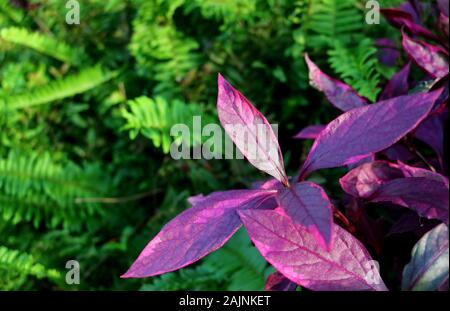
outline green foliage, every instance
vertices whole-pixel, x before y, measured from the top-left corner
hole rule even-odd
[[[151,76],[156,82],[153,93],[169,96],[175,93],[177,88],[177,82],[185,78],[189,71],[199,65],[198,54],[194,51],[199,48],[199,44],[194,40],[184,36],[176,27],[173,20],[173,16],[176,10],[183,2],[182,0],[172,1],[151,0],[149,1],[143,1],[137,17],[133,22],[133,27],[134,31],[130,47],[131,52],[135,57],[139,65],[139,70],[145,76]]]
[[[105,191],[102,187],[102,183],[98,182],[102,176],[97,167],[90,167],[83,169],[68,161],[64,164],[51,158],[51,154],[25,153],[12,150],[5,159],[0,159],[0,212],[4,220],[13,224],[24,221],[31,222],[38,229],[43,220],[49,228],[54,228],[62,224],[65,228],[79,228],[89,220],[93,220],[92,216],[99,213],[98,206],[84,202],[85,198],[101,196]]]
[[[217,20],[223,20],[225,25],[229,25],[232,23],[237,22],[243,20],[248,20],[249,17],[255,14],[257,1],[255,0],[250,0],[246,1],[236,0],[223,1],[219,0],[195,0],[191,1],[186,1],[186,11],[188,12],[196,9],[200,9],[202,15],[206,18],[213,18]]]
[[[0,33],[0,39],[13,43],[25,46],[33,49],[39,52],[55,58],[61,61],[76,65],[81,64],[85,58],[84,53],[76,47],[72,47],[65,43],[59,41],[53,37],[45,36],[39,33],[30,33],[27,29],[15,27],[3,28]]]
[[[109,80],[118,74],[115,72],[110,72],[104,71],[100,66],[90,68],[86,68],[77,74],[66,77],[62,79],[56,80],[49,83],[44,86],[33,89],[26,93],[8,96],[2,100],[0,98],[0,111],[3,109],[19,109],[44,104],[85,92]]]
[[[183,141],[182,133],[176,133],[172,138],[171,133],[171,126],[177,124],[186,124],[191,131],[194,117],[205,117],[204,109],[199,105],[191,103],[187,104],[182,101],[176,99],[169,102],[162,97],[156,97],[154,100],[147,97],[141,97],[128,101],[129,111],[126,108],[122,109],[122,115],[127,122],[123,128],[130,131],[130,138],[133,139],[140,133],[151,140],[154,146],[157,148],[161,147],[165,154],[169,152],[171,142],[174,141],[179,145],[186,144],[188,147],[198,145],[201,141],[196,140],[193,136],[193,140]]]
[[[320,46],[333,44],[333,42],[339,42],[343,44],[347,44],[362,37],[361,33],[363,26],[363,14],[361,14],[361,10],[357,8],[357,2],[353,0],[321,0],[317,1],[310,1],[310,7],[308,13],[310,17],[309,22],[305,28],[313,34],[308,40],[313,40],[310,45]]]
[[[218,274],[220,279],[225,279],[228,283],[227,290],[234,290],[232,291],[242,290],[263,289],[266,278],[272,269],[268,268],[267,263],[251,243],[244,229],[240,229],[224,246],[216,252],[208,256],[205,260],[203,265]]]
[[[60,273],[54,269],[48,269],[43,265],[37,262],[34,257],[26,253],[23,253],[17,250],[13,250],[0,245],[0,273],[2,274],[2,278],[0,278],[0,290],[14,290],[26,286],[26,277],[31,276],[40,279],[47,278],[51,280],[58,281],[61,277]]]
[[[354,53],[350,53],[350,48],[347,48],[338,42],[335,42],[333,49],[329,50],[329,61],[331,66],[343,79],[347,83],[357,90],[359,94],[366,97],[372,101],[376,100],[378,94],[381,90],[378,86],[381,80],[381,69],[376,56],[377,50],[370,39],[364,39],[355,47],[351,48]]]

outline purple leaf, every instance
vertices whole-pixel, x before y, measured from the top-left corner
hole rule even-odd
[[[373,194],[384,184],[392,180],[400,178],[417,177],[423,177],[432,180],[438,181],[448,185],[448,179],[443,175],[427,170],[409,166],[403,163],[395,164],[384,161],[373,161],[375,162],[366,163],[353,169],[341,178],[340,178],[339,182],[343,190],[347,193],[355,197],[364,198],[369,198]]]
[[[277,138],[271,126],[266,119],[240,92],[235,89],[219,74],[218,77],[218,94],[217,103],[218,115],[221,123],[225,130],[237,147],[253,166],[271,175],[287,186],[288,184],[288,179],[284,169],[283,159]]]
[[[264,258],[278,271],[295,283],[312,290],[387,290],[369,254],[362,244],[350,234],[335,224],[333,230],[334,239],[333,248],[328,252],[321,247],[313,235],[302,226],[294,223],[290,217],[284,214],[280,208],[276,210],[247,210],[238,212],[245,227],[251,239]]]
[[[269,291],[295,291],[297,287],[297,284],[296,284],[285,277],[282,274],[278,272],[272,272],[268,277],[265,284],[264,290]]]
[[[381,63],[386,66],[391,67],[396,65],[397,60],[400,56],[400,53],[392,40],[385,38],[381,38],[376,41],[375,44],[378,49],[378,58],[380,62]]]
[[[366,163],[350,171],[339,180],[340,185],[345,192],[355,197],[368,198],[384,183],[393,179],[405,177],[400,168],[396,165],[385,161],[375,161],[370,163]]]
[[[324,125],[310,125],[301,130],[301,131],[293,137],[296,139],[315,139],[326,126]]]
[[[445,76],[449,73],[448,54],[445,50],[437,46],[434,46],[422,41],[410,39],[403,31],[402,35],[403,37],[402,44],[404,49],[412,60],[424,71],[434,78],[440,78]]]
[[[180,269],[200,259],[223,245],[237,230],[242,225],[236,212],[237,207],[250,208],[252,202],[258,202],[263,197],[272,196],[275,191],[257,190],[232,190],[223,192],[216,192],[204,197],[196,196],[192,206],[167,223],[154,239],[150,241],[130,268],[121,278],[140,278],[153,276]]]
[[[405,266],[403,273],[402,286],[402,290],[428,291],[432,291],[440,289],[442,285],[448,282],[449,274],[449,236],[448,227],[444,224],[440,224],[426,234],[417,242],[412,251],[410,263]]]
[[[449,202],[449,190],[448,183],[431,179],[424,177],[412,177],[406,178],[395,179],[387,182],[382,185],[373,193],[369,199],[373,202],[391,202],[398,205],[409,208],[415,211],[421,216],[430,219],[438,219],[448,224]]]
[[[278,192],[276,197],[280,207],[284,210],[287,215],[291,217],[294,222],[305,228],[312,233],[324,248],[329,249],[332,247],[332,226],[333,222],[332,205],[324,190],[319,186],[311,182],[301,182],[293,185]]]
[[[421,26],[415,22],[412,15],[408,12],[399,9],[389,8],[381,9],[381,12],[389,24],[399,29],[402,29],[402,27],[406,27],[411,33],[415,35],[419,35],[433,40],[437,40],[436,36],[431,32]]]
[[[357,107],[361,107],[367,104],[367,100],[358,95],[356,91],[346,84],[338,80],[332,78],[324,73],[310,60],[309,56],[305,52],[305,58],[309,71],[310,84],[317,89],[325,93],[328,100],[337,108],[343,111],[347,111]]]
[[[441,160],[443,159],[444,155],[444,132],[445,122],[448,118],[448,110],[445,110],[442,114],[430,116],[423,121],[417,128],[415,132],[415,137],[427,144],[433,149]]]
[[[354,163],[374,153],[382,150],[392,145],[417,126],[428,114],[442,90],[428,93],[419,93],[402,96],[351,110],[343,114],[328,124],[315,140],[301,171],[298,179],[301,180],[308,174],[315,170],[342,166]]]
[[[383,100],[403,95],[408,94],[409,89],[408,78],[410,70],[410,63],[408,62],[400,71],[393,75],[393,76],[386,86],[381,94],[379,100]]]

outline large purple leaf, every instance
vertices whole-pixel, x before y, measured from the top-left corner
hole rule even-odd
[[[445,50],[437,46],[434,46],[422,41],[418,40],[414,40],[409,37],[403,32],[402,34],[403,38],[402,43],[404,49],[412,60],[424,71],[434,78],[440,78],[445,76],[449,73],[448,54]]]
[[[381,94],[379,100],[383,100],[403,95],[407,94],[409,90],[408,78],[410,70],[410,63],[408,62],[400,71],[393,75],[393,76],[386,86]]]
[[[301,131],[294,136],[295,139],[315,139],[326,126],[324,125],[310,125],[301,130]]]
[[[420,123],[428,114],[442,90],[428,93],[419,93],[402,96],[351,110],[343,114],[328,124],[315,140],[301,171],[299,176],[300,180],[312,171],[325,168],[337,167],[357,162],[374,153],[387,148],[399,140]]]
[[[324,73],[312,62],[307,54],[305,54],[305,58],[309,71],[310,84],[317,89],[325,93],[326,96],[332,105],[343,111],[347,111],[354,108],[363,106],[367,104],[367,100],[358,95],[356,91],[346,84],[338,80],[332,78]]]
[[[381,13],[390,24],[395,27],[400,29],[405,26],[409,31],[415,35],[419,35],[433,40],[437,40],[437,37],[433,33],[426,29],[421,26],[415,22],[412,15],[408,12],[399,9],[389,8],[381,9]]]
[[[324,248],[330,249],[332,245],[332,226],[333,222],[332,205],[325,191],[319,186],[311,182],[294,183],[290,188],[286,188],[278,192],[276,197],[280,207],[284,210],[287,215],[291,217],[294,222],[305,228],[312,233]]]
[[[271,126],[264,116],[238,91],[233,88],[219,73],[218,78],[218,92],[217,103],[218,115],[221,123],[225,130],[237,147],[253,166],[271,175],[284,184],[288,186],[288,179],[284,168],[283,159],[277,138]]]
[[[236,208],[250,208],[252,203],[259,202],[263,197],[272,196],[275,191],[261,190],[231,190],[223,192],[216,192],[204,197],[197,196],[192,200],[193,206],[177,216],[164,226],[154,239],[150,241],[130,268],[122,277],[127,278],[140,278],[153,276],[180,269],[200,259],[223,245],[235,232],[242,225],[236,212]]]
[[[389,181],[380,186],[369,198],[372,202],[391,202],[398,205],[409,208],[417,212],[420,216],[431,219],[438,219],[448,224],[449,212],[449,190],[448,183],[424,177],[412,177],[408,178],[402,178]]]
[[[403,272],[402,287],[403,290],[431,291],[437,290],[448,281],[449,275],[449,238],[448,225],[441,224],[436,227],[424,235],[417,243],[413,249],[410,263],[406,265]]]
[[[332,249],[328,252],[321,247],[313,235],[302,226],[297,224],[280,209],[275,210],[252,210],[238,211],[241,219],[251,239],[264,258],[283,275],[295,283],[312,290],[387,290],[369,254],[362,244],[350,234],[335,224],[333,228],[334,241]]]

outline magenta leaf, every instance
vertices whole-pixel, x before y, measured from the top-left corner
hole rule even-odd
[[[307,54],[305,54],[305,58],[309,71],[310,84],[317,89],[325,93],[326,96],[332,105],[343,111],[347,111],[357,107],[361,107],[367,104],[367,100],[358,95],[356,91],[346,84],[338,80],[332,78],[324,73],[312,62]]]
[[[291,281],[278,272],[272,272],[268,277],[265,284],[264,290],[269,291],[295,291],[297,287],[297,284]]]
[[[324,248],[330,249],[332,245],[332,223],[333,225],[332,205],[325,191],[319,186],[311,182],[301,182],[293,185],[278,192],[276,197],[280,207],[284,210],[287,215],[291,217],[294,222],[304,227],[313,234]]]
[[[395,164],[384,161],[375,161],[363,164],[351,170],[338,181],[345,192],[355,197],[364,198],[368,198],[378,190],[380,186],[392,180],[400,178],[417,177],[423,177],[432,180],[438,181],[448,185],[448,179],[443,175],[427,170],[409,166],[403,163]]]
[[[449,202],[449,190],[448,183],[424,177],[411,177],[405,178],[395,179],[387,182],[382,185],[373,193],[369,199],[373,202],[391,202],[398,205],[409,208],[415,211],[421,216],[430,219],[438,219],[448,224]]]
[[[251,239],[264,258],[278,271],[293,282],[308,289],[315,290],[387,290],[369,254],[362,244],[350,234],[335,224],[333,228],[334,242],[332,248],[329,252],[323,249],[312,234],[302,226],[297,224],[280,209],[276,210],[247,210],[238,212],[245,227]]]
[[[147,245],[136,260],[122,278],[140,278],[154,276],[182,268],[198,260],[222,246],[237,230],[242,225],[236,212],[236,208],[250,208],[252,203],[259,202],[262,197],[271,197],[275,191],[259,190],[231,190],[223,192],[216,192],[204,197],[197,196],[192,200],[193,206],[180,214],[169,222]]]
[[[284,184],[288,186],[288,179],[284,168],[283,159],[277,138],[271,126],[266,119],[240,92],[235,89],[219,74],[218,77],[218,89],[217,106],[219,119],[226,132],[237,147],[253,166],[271,175]]]
[[[410,63],[408,62],[400,71],[393,75],[393,76],[386,86],[381,94],[379,100],[383,100],[403,95],[408,94],[409,89],[409,85],[408,80],[410,69]]]
[[[414,21],[413,16],[408,12],[399,9],[389,8],[381,9],[381,12],[385,18],[388,22],[388,23],[397,28],[401,29],[402,27],[406,27],[411,33],[415,35],[419,35],[433,40],[437,39],[433,33],[416,23],[418,21]]]
[[[355,197],[366,198],[370,197],[382,184],[396,178],[403,178],[404,175],[400,168],[396,165],[385,161],[373,161],[375,162],[366,163],[353,169],[341,178],[340,178],[339,182],[343,190],[347,193]]]
[[[414,40],[409,37],[404,33],[402,33],[403,38],[402,43],[404,49],[412,60],[425,72],[434,78],[441,78],[445,76],[449,73],[448,54],[445,50],[437,46],[434,46],[422,41]]]
[[[293,137],[296,139],[315,139],[326,126],[324,125],[310,125],[301,130],[301,131]]]
[[[446,282],[448,285],[449,271],[449,237],[448,226],[444,224],[440,224],[428,232],[417,242],[412,251],[411,260],[405,267],[403,273],[402,286],[402,290],[428,291],[439,290]]]
[[[301,171],[299,176],[299,180],[303,179],[306,175],[315,170],[342,166],[357,162],[374,153],[387,148],[399,140],[418,125],[428,114],[442,90],[427,93],[417,93],[398,97],[362,107],[356,108],[343,114],[328,124],[315,140]]]

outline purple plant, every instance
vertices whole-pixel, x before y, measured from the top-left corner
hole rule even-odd
[[[448,54],[448,44],[420,24],[421,8],[415,7],[412,1],[396,9],[387,9],[382,12],[390,24],[401,29],[403,40],[402,45],[410,60],[388,82],[376,103],[370,103],[349,86],[325,74],[305,55],[312,85],[324,93],[331,104],[344,113],[326,125],[313,125],[302,130],[295,138],[314,139],[313,145],[297,176],[289,179],[285,171],[282,154],[276,137],[268,121],[240,92],[235,89],[219,74],[217,106],[220,122],[237,147],[253,166],[275,177],[249,190],[232,190],[191,197],[189,201],[192,206],[169,222],[145,248],[122,278],[150,277],[179,269],[195,262],[223,245],[243,225],[258,251],[277,271],[268,277],[265,290],[294,290],[297,285],[313,290],[388,290],[366,247],[371,246],[377,253],[380,249],[380,242],[365,212],[375,203],[388,209],[394,208],[411,212],[390,227],[390,233],[418,230],[411,222],[418,217],[435,220],[430,229],[414,246],[410,263],[404,267],[401,289],[432,290],[448,288],[448,229],[449,185],[443,153],[443,135],[444,121],[448,116]],[[344,214],[320,186],[305,179],[314,171],[342,166],[348,167],[348,173],[341,177],[339,182],[345,194]],[[410,80],[410,71],[413,63],[424,72],[428,88],[416,88]],[[425,142],[435,151],[436,157],[425,158],[414,146],[415,139]],[[440,1],[439,29],[448,33],[448,12],[443,9],[446,1]],[[244,142],[228,126],[238,124],[249,132]],[[261,126],[268,141],[262,142],[255,131],[255,125]],[[249,144],[264,155],[265,162],[250,152]],[[415,38],[418,36],[433,41],[433,45]]]

